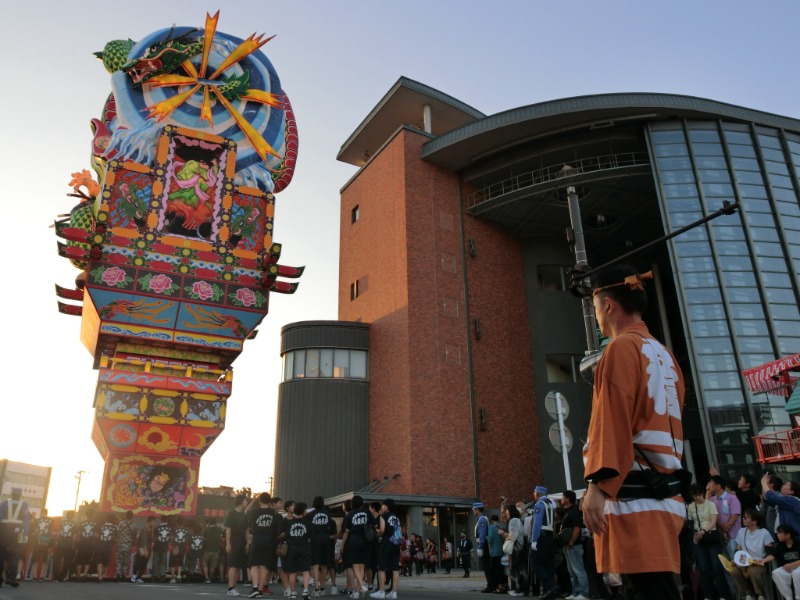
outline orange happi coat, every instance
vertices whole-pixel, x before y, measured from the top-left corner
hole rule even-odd
[[[595,536],[598,572],[627,574],[664,571],[680,572],[678,537],[687,511],[679,495],[663,500],[648,499],[618,500],[617,495],[624,479],[630,470],[648,467],[641,450],[659,471],[669,474],[679,468],[683,447],[681,415],[683,407],[684,387],[681,371],[671,353],[652,337],[644,323],[637,323],[625,328],[607,347],[596,369],[589,436],[586,452],[585,480],[595,482],[609,496],[605,508],[609,528],[605,534]],[[641,451],[634,451],[635,443]]]

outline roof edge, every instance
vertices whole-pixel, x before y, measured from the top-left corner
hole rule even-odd
[[[341,146],[336,158],[340,161],[343,154],[349,146],[367,126],[372,119],[378,114],[388,101],[400,88],[404,87],[449,105],[454,108],[461,111],[475,119],[484,119],[486,115],[456,98],[438,90],[404,76],[400,76],[398,79]]]
[[[426,158],[449,146],[490,131],[515,125],[527,121],[546,118],[555,115],[606,109],[670,109],[703,112],[720,117],[724,117],[776,127],[800,131],[800,120],[719,101],[693,96],[652,92],[626,92],[576,96],[567,98],[545,101],[503,111],[466,125],[437,137],[424,145],[421,157]]]

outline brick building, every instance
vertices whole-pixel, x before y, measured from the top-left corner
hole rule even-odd
[[[404,498],[409,526],[439,521],[439,531],[452,532],[466,523],[469,503],[477,499],[496,507],[500,495],[526,500],[537,483],[557,491],[582,488],[582,448],[590,415],[591,387],[580,378],[579,365],[588,343],[580,301],[569,292],[569,271],[576,262],[568,237],[567,187],[578,191],[589,264],[594,267],[633,250],[642,249],[629,262],[656,274],[645,319],[652,333],[671,347],[685,375],[684,452],[690,469],[701,474],[714,462],[726,476],[757,469],[751,437],[790,425],[782,400],[751,395],[740,371],[800,350],[800,121],[714,101],[667,94],[609,94],[550,101],[487,116],[438,90],[401,77],[342,146],[337,158],[360,169],[341,189],[339,320],[293,324],[284,328],[283,358],[293,357],[281,383],[275,490],[283,495],[320,481],[318,474],[288,459],[310,443],[323,446],[332,476],[323,493],[334,504],[356,494]],[[368,356],[357,387],[351,378],[323,373],[321,353],[356,347]],[[649,243],[721,208],[723,201],[738,201],[740,209],[655,246]],[[321,405],[343,414],[335,443],[325,443],[324,423],[307,416]],[[355,346],[329,331],[360,326],[362,338]],[[561,429],[549,398],[564,398],[569,409]]]

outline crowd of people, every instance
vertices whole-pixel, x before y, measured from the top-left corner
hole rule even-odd
[[[794,544],[800,530],[800,484],[792,481],[785,482],[775,474],[765,474],[759,482],[753,474],[743,473],[734,481],[726,481],[713,467],[706,487],[692,486],[692,502],[688,505],[683,547],[682,578],[686,590],[689,586],[692,566],[698,574],[700,597],[711,600],[736,598],[737,594],[747,600],[764,599],[773,583],[781,598],[792,600],[800,596],[800,547]]]
[[[14,499],[0,504],[0,518],[4,510],[9,518],[0,520],[0,582],[16,587],[25,577],[25,564],[33,581],[129,580],[133,583],[152,581],[178,583],[193,579],[207,583],[225,581],[228,596],[260,597],[274,594],[270,586],[279,582],[286,597],[303,598],[337,594],[336,575],[343,571],[347,585],[342,591],[355,600],[367,593],[376,598],[396,598],[401,568],[409,564],[404,556],[411,551],[414,565],[420,552],[424,557],[416,572],[435,572],[434,561],[439,562],[439,549],[431,539],[423,541],[417,534],[404,537],[393,498],[367,504],[357,495],[348,503],[341,530],[318,495],[309,507],[305,502],[285,501],[264,492],[250,499],[237,494],[223,524],[212,518],[202,522],[190,517],[147,517],[144,526],[137,527],[129,510],[120,521],[114,514],[84,512],[78,522],[71,512],[62,517],[57,531],[44,510],[41,517],[31,522],[29,510],[15,489]],[[452,565],[452,541],[447,537],[441,563],[448,573]],[[245,594],[236,588],[241,581],[251,587]]]
[[[602,597],[600,587],[589,585],[598,581],[593,559],[591,538],[584,529],[575,491],[565,490],[558,501],[550,497],[545,486],[536,486],[531,502],[520,500],[513,503],[504,498],[498,514],[487,515],[483,503],[477,502],[472,507],[476,518],[475,543],[477,557],[487,583],[482,593],[506,593],[511,596],[537,595],[541,598],[568,598],[572,600],[587,600],[591,597]],[[468,552],[458,553],[465,576],[469,576],[471,565]],[[462,543],[468,550],[472,545],[463,543],[467,535],[462,535]]]
[[[243,595],[235,588],[241,579],[248,579],[252,588],[249,598],[273,595],[271,584],[280,582],[285,597],[298,598],[298,581],[302,598],[336,595],[339,591],[336,582],[339,569],[344,572],[346,585],[344,593],[354,600],[371,591],[370,598],[397,598],[401,566],[402,549],[409,544],[403,535],[394,500],[390,498],[366,504],[361,496],[355,495],[346,506],[346,513],[340,528],[326,507],[321,496],[315,497],[310,507],[304,502],[285,501],[262,492],[245,507],[245,496],[237,496],[224,524],[228,574],[228,596]]]
[[[681,572],[674,575],[682,600],[765,600],[770,585],[786,600],[800,599],[800,484],[783,481],[775,474],[766,474],[760,482],[751,474],[745,472],[735,481],[727,481],[712,467],[707,486],[693,485],[691,489],[692,501],[686,504],[684,527],[678,539],[681,557]],[[575,600],[594,598],[624,598],[620,573],[599,573],[596,567],[594,538],[584,525],[579,501],[574,490],[565,490],[557,499],[549,496],[545,487],[537,485],[532,501],[511,503],[504,498],[498,514],[487,515],[481,502],[472,505],[476,520],[474,536],[477,558],[487,580],[483,593],[506,593],[512,596],[534,596]],[[463,531],[457,550],[458,563],[468,578],[471,568],[472,542]]]

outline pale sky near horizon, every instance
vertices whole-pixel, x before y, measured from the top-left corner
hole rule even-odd
[[[0,102],[6,130],[0,156],[6,183],[4,198],[12,216],[0,238],[5,259],[5,290],[0,301],[7,366],[2,407],[5,416],[0,434],[0,458],[54,467],[47,507],[52,515],[74,507],[78,470],[85,471],[79,501],[97,499],[104,465],[90,438],[93,419],[92,400],[97,379],[90,355],[78,338],[80,319],[57,313],[54,283],[71,288],[78,271],[56,253],[56,239],[49,225],[77,202],[66,196],[71,173],[89,167],[90,119],[99,115],[110,88],[109,74],[92,54],[113,39],[141,37],[172,24],[203,27],[206,13],[220,9],[219,31],[243,38],[255,33],[277,36],[262,49],[273,63],[293,104],[301,145],[293,183],[276,199],[275,240],[283,244],[282,264],[307,267],[295,296],[272,294],[270,312],[234,366],[233,394],[228,405],[226,429],[201,460],[200,485],[265,488],[273,470],[278,387],[280,380],[280,327],[295,321],[337,318],[339,191],[357,170],[335,160],[341,145],[400,76],[410,77],[456,98],[488,115],[533,103],[579,95],[619,92],[661,92],[697,96],[800,119],[795,59],[800,49],[795,29],[800,19],[800,4],[784,0],[767,3],[676,0],[670,3],[508,0],[489,3],[470,0],[335,0],[258,1],[154,0],[121,3],[26,1],[5,5],[0,61],[4,84]]]

